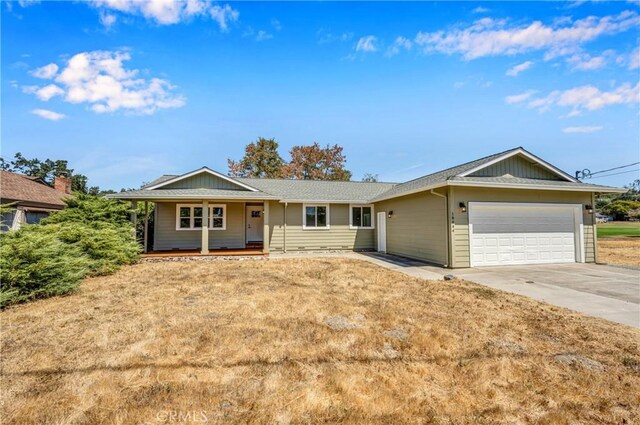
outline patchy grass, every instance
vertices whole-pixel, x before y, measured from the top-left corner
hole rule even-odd
[[[640,331],[499,291],[485,292],[482,287],[462,281],[426,282],[364,262],[340,259],[289,259],[262,261],[225,261],[190,263],[149,263],[126,267],[113,275],[88,279],[76,294],[12,307],[1,313],[2,337],[0,414],[4,423],[205,423],[458,423],[638,423],[640,419]]]
[[[597,232],[598,238],[619,237],[629,236],[640,237],[640,222],[611,222],[605,223],[597,224]]]
[[[630,266],[636,266],[640,267],[640,238],[606,238],[598,240],[598,261],[601,263]]]

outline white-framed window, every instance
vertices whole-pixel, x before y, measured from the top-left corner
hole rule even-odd
[[[330,228],[330,209],[328,204],[303,204],[303,229],[312,230],[324,230]]]
[[[198,230],[202,229],[203,221],[203,209],[201,204],[176,204],[176,230]],[[208,211],[208,228],[211,230],[226,230],[226,204],[210,204]]]
[[[374,208],[372,204],[368,204],[358,205],[350,204],[350,229],[374,229]]]

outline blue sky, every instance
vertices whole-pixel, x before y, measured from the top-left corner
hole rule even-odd
[[[327,2],[281,3],[211,3],[200,0],[152,2],[102,0],[85,3],[21,1],[2,3],[1,29],[2,155],[9,159],[18,150],[28,157],[69,159],[71,167],[89,177],[91,184],[107,188],[136,187],[162,173],[183,173],[204,165],[226,173],[228,158],[240,159],[245,145],[261,136],[277,138],[284,158],[292,145],[317,143],[343,145],[355,180],[370,171],[386,181],[402,181],[520,145],[571,173],[578,169],[604,170],[640,160],[640,8],[637,2],[513,3],[347,3]],[[637,167],[621,170],[634,172],[589,180],[593,183],[623,185],[638,177]]]

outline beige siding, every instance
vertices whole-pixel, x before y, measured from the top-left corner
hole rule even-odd
[[[453,245],[453,253],[452,268],[470,267],[469,248],[468,213],[462,213],[458,207],[459,203],[478,202],[551,203],[582,204],[591,204],[591,193],[553,191],[474,188],[463,188],[458,187],[449,189],[453,193],[452,202],[453,207],[451,237]],[[585,249],[585,262],[595,262],[594,214],[588,214],[583,208],[584,239]]]
[[[443,265],[447,264],[448,251],[447,244],[446,202],[444,198],[433,195],[427,192],[406,196],[376,203],[376,212],[388,212],[393,210],[392,218],[386,218],[387,228],[387,252],[393,254]]]
[[[190,177],[162,187],[159,189],[196,189],[200,188],[217,189],[246,190],[249,194],[252,192],[229,181],[205,172]]]
[[[470,174],[470,176],[490,177],[503,176],[507,174],[515,177],[541,179],[552,180],[562,180],[560,177],[539,165],[533,164],[528,160],[520,156],[516,155],[511,157]]]
[[[156,206],[156,210],[154,250],[191,249],[201,249],[201,230],[176,230],[176,203],[170,202],[159,202]],[[245,244],[244,228],[245,210],[244,203],[236,202],[226,202],[226,230],[209,230],[209,249],[232,248],[244,248]],[[219,202],[210,200],[211,205]]]
[[[323,250],[371,250],[374,246],[374,230],[368,229],[351,229],[349,225],[349,205],[343,204],[330,204],[330,225],[328,230],[304,230],[302,224],[302,204],[298,203],[294,204],[290,203],[287,208],[286,229],[286,251]],[[284,217],[284,204],[272,200],[270,203],[269,228],[270,233],[269,238],[271,251],[282,251],[284,247],[285,222]]]

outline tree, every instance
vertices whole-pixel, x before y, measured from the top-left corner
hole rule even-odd
[[[365,173],[362,179],[362,182],[377,182],[379,181],[379,177],[378,174],[366,173]]]
[[[306,146],[295,146],[290,150],[291,159],[290,163],[283,167],[283,176],[288,178],[312,180],[342,180],[346,181],[350,180],[352,173],[345,168],[346,158],[343,152],[343,148],[337,145],[332,146],[328,145],[323,149],[316,141],[312,145]]]
[[[228,159],[229,172],[231,176],[262,178],[277,178],[282,176],[282,170],[285,163],[281,156],[279,155],[278,150],[279,145],[273,138],[267,139],[260,137],[257,141],[249,144],[245,148],[245,156],[239,161]]]
[[[617,220],[624,219],[630,215],[634,210],[640,209],[640,202],[636,201],[626,200],[616,200],[602,207],[602,212],[608,215],[612,215]]]
[[[52,160],[50,159],[40,160],[36,158],[28,159],[19,152],[14,155],[14,159],[9,162],[2,158],[0,160],[0,169],[23,174],[28,176],[39,177],[43,179],[46,183],[53,185],[55,177],[64,176],[71,178],[72,187],[72,191],[86,194],[89,192],[87,186],[88,178],[81,174],[74,174],[74,170],[69,168],[67,160]]]

